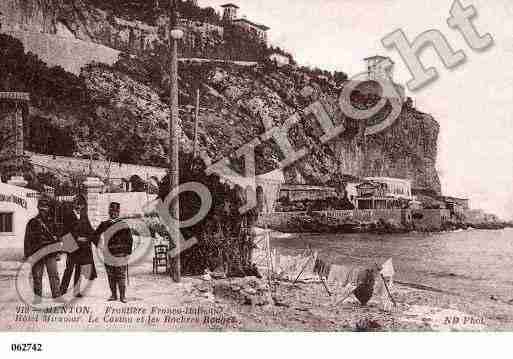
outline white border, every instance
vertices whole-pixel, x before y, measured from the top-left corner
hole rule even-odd
[[[501,357],[510,352],[511,334],[503,333],[332,333],[172,333],[155,332],[135,333],[86,333],[82,332],[68,333],[8,333],[0,334],[0,358],[19,358],[21,353],[10,352],[11,343],[43,343],[43,353],[27,353],[35,357],[56,359],[63,358],[79,359],[84,358],[203,358],[207,359],[222,358],[266,359],[333,358],[409,358],[421,359],[446,358],[486,358]]]

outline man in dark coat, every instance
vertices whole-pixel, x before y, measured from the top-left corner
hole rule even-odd
[[[95,233],[97,242],[103,234],[104,242],[104,252],[105,266],[108,277],[109,284],[111,292],[111,296],[107,301],[114,301],[118,299],[117,290],[119,287],[119,298],[122,303],[126,303],[126,286],[128,267],[128,259],[132,252],[133,239],[129,227],[119,219],[120,209],[120,203],[112,202],[109,206],[109,215],[110,219],[100,224]],[[115,225],[120,225],[118,227],[111,228]]]
[[[97,278],[97,274],[93,256],[92,247],[91,243],[94,243],[94,231],[87,215],[87,203],[83,197],[79,196],[73,201],[73,208],[65,210],[64,223],[64,234],[70,233],[75,240],[79,248],[72,253],[67,255],[66,268],[64,272],[60,289],[62,294],[67,292],[73,271],[74,271],[74,295],[79,298],[83,296],[80,292],[81,275],[87,275],[89,280],[93,280]]]
[[[24,257],[27,259],[45,247],[59,242],[58,238],[50,231],[49,217],[50,205],[50,200],[46,197],[41,197],[38,202],[38,215],[29,221],[26,227],[26,231],[24,241]],[[51,253],[38,261],[32,266],[33,288],[35,296],[34,304],[40,304],[42,295],[42,279],[44,270],[46,266],[53,299],[60,297],[59,282],[59,276],[57,266],[57,253]]]

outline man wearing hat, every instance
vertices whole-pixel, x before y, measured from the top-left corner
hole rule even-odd
[[[82,297],[80,290],[81,275],[85,275],[88,280],[93,280],[97,278],[97,274],[94,261],[91,242],[94,242],[94,231],[90,223],[87,213],[87,203],[84,197],[79,195],[74,200],[72,204],[72,208],[66,208],[64,215],[64,234],[70,233],[78,245],[78,249],[67,256],[66,267],[63,276],[60,290],[62,295],[67,292],[73,271],[74,271],[74,296],[78,298]]]
[[[49,217],[51,200],[46,196],[41,196],[38,201],[38,215],[27,223],[24,241],[24,257],[27,259],[45,247],[59,242],[59,239],[50,231],[50,222]],[[45,267],[48,274],[53,299],[60,297],[59,276],[57,266],[57,253],[51,253],[41,259],[32,265],[33,289],[36,296],[34,303],[36,304],[40,303],[42,295],[42,278]]]
[[[111,292],[111,296],[107,301],[114,301],[118,299],[117,291],[119,288],[119,299],[122,303],[126,303],[126,286],[128,267],[128,258],[132,252],[133,239],[129,227],[119,219],[120,211],[120,204],[116,202],[112,202],[109,206],[109,220],[102,222],[95,232],[98,244],[101,235],[104,240],[104,253],[109,252],[104,255],[106,272],[107,272],[109,284]],[[118,223],[119,227],[111,228]],[[114,257],[111,259],[108,257]]]

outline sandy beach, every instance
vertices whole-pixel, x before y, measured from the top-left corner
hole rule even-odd
[[[132,269],[128,294],[129,303],[107,302],[108,288],[103,268],[99,268],[99,277],[85,293],[84,297],[65,307],[67,314],[55,310],[50,313],[28,310],[15,291],[15,278],[20,262],[4,261],[0,263],[0,331],[38,331],[42,330],[61,331],[90,330],[95,331],[115,330],[196,331],[346,331],[368,330],[387,331],[490,331],[511,329],[513,321],[513,305],[490,300],[481,302],[450,294],[412,288],[408,286],[395,284],[391,292],[398,305],[385,312],[380,300],[372,299],[366,307],[361,306],[354,297],[350,297],[341,304],[336,304],[335,298],[328,295],[321,283],[302,283],[278,282],[270,295],[273,304],[261,305],[245,305],[225,297],[214,295],[214,288],[219,281],[213,280],[206,281],[197,277],[186,277],[177,285],[168,276],[151,274],[151,266],[144,264]],[[238,285],[240,279],[223,280]],[[258,281],[265,287],[266,281]]]

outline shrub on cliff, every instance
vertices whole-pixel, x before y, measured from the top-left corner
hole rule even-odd
[[[126,18],[131,20],[136,19],[152,24],[160,15],[168,13],[170,0],[160,0],[156,2],[147,0],[111,0],[107,1],[101,0],[86,0],[88,3],[97,8],[111,12],[117,16]],[[181,17],[192,20],[206,22],[213,24],[221,24],[222,21],[220,17],[212,7],[203,8],[196,5],[191,1],[186,1],[178,0],[178,6]]]

